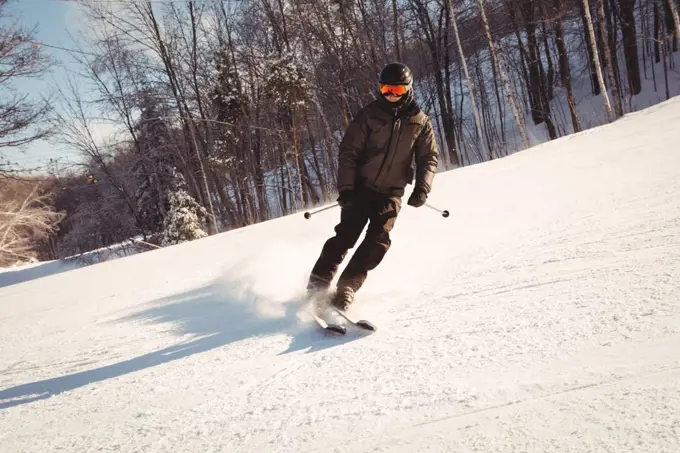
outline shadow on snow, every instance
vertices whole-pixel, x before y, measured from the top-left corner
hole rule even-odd
[[[287,349],[277,354],[281,355],[299,351],[314,352],[344,344],[362,337],[354,334],[350,329],[345,337],[330,336],[321,330],[303,311],[303,299],[298,298],[282,301],[275,301],[262,297],[243,281],[231,282],[217,280],[205,287],[159,299],[148,303],[149,308],[114,321],[118,323],[137,322],[168,323],[182,335],[189,334],[197,337],[162,349],[102,367],[38,381],[0,390],[0,409],[26,404],[95,383],[114,378],[222,347],[229,344],[250,338],[284,334],[292,338]]]

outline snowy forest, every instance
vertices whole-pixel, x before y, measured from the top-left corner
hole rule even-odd
[[[433,121],[440,151],[440,171],[482,163],[616,119],[636,109],[635,99],[648,85],[660,100],[671,97],[680,37],[679,0],[218,0],[79,2],[89,26],[68,51],[80,69],[39,103],[13,88],[20,77],[43,77],[55,63],[47,46],[36,45],[31,26],[4,14],[8,0],[0,0],[0,90],[0,267],[33,260],[62,259],[137,238],[146,250],[192,240],[282,216],[334,201],[338,146],[356,111],[377,97],[377,73],[389,61],[403,61],[414,71],[416,100]],[[64,168],[32,169],[7,157],[8,151],[41,139],[79,151],[80,163]],[[116,131],[102,140],[93,130],[104,121]]]

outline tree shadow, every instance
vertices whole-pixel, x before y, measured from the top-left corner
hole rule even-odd
[[[31,265],[16,269],[3,270],[0,274],[0,288],[6,287],[58,274],[76,269],[79,267],[77,263],[69,260],[57,260]]]
[[[333,338],[304,314],[304,297],[298,297],[276,300],[263,296],[244,280],[219,279],[206,286],[149,302],[142,311],[111,321],[115,323],[143,322],[168,324],[171,330],[182,336],[190,334],[193,338],[165,348],[112,364],[93,369],[38,381],[0,390],[0,409],[26,404],[85,386],[156,366],[214,349],[249,338],[284,334],[292,338],[288,348],[277,355],[303,351],[311,353],[341,345],[361,337],[348,332],[346,336]]]

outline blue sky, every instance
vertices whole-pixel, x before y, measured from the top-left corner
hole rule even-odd
[[[82,17],[79,13],[79,8],[75,3],[64,0],[13,0],[7,7],[13,18],[17,19],[28,28],[36,28],[35,39],[46,44],[68,48],[74,48],[73,39],[77,37],[78,26],[82,23]],[[23,151],[8,149],[3,151],[6,157],[12,161],[17,162],[23,167],[30,167],[46,164],[50,158],[59,158],[60,166],[79,160],[79,153],[43,141],[39,141],[32,144]],[[42,51],[60,61],[60,66],[53,69],[47,76],[40,79],[15,81],[14,86],[21,92],[27,92],[35,96],[39,97],[41,93],[48,95],[51,84],[62,83],[67,70],[74,67],[70,61],[68,53],[57,49],[43,47]],[[73,37],[69,36],[69,30]]]

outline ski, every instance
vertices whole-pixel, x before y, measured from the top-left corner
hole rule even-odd
[[[347,333],[347,329],[343,326],[337,324],[331,323],[326,322],[325,320],[318,316],[310,310],[309,313],[311,317],[316,321],[319,326],[327,332],[340,335],[344,335]]]
[[[375,325],[369,321],[365,320],[355,320],[349,317],[347,314],[335,307],[331,306],[331,308],[346,320],[353,325],[367,331],[375,332],[377,329]]]

